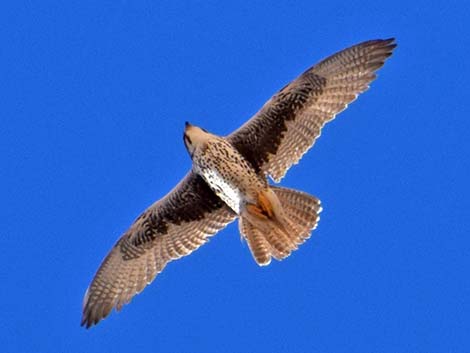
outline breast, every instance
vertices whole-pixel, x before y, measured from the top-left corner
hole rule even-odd
[[[206,148],[193,156],[193,170],[200,175],[201,175],[215,193],[235,212],[239,214],[242,206],[246,201],[251,202],[255,199],[257,192],[263,185],[266,181],[257,175],[251,166],[238,151],[233,148],[228,142],[222,139],[218,139],[213,141],[208,142]]]

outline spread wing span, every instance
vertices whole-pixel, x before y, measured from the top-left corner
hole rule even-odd
[[[168,262],[190,254],[207,241],[210,236],[216,233],[235,219],[236,215],[214,194],[201,177],[189,172],[186,176],[170,193],[147,209],[133,224],[129,229],[117,242],[104,260],[97,272],[85,295],[83,306],[82,326],[90,327],[109,315],[114,306],[118,311],[127,303],[159,274]]]
[[[367,41],[339,52],[322,61],[309,69],[275,95],[246,123],[226,138],[252,165],[256,171],[270,177],[278,183],[292,165],[297,163],[314,143],[326,122],[330,121],[361,93],[367,89],[376,76],[375,72],[380,68],[396,46],[393,39]],[[119,310],[147,285],[162,271],[168,262],[190,254],[237,217],[197,174],[190,172],[170,193],[147,209],[120,238],[103,261],[85,295],[83,306],[82,324],[88,328],[107,316],[113,308]]]
[[[373,40],[364,42],[341,51],[320,62],[309,69],[275,95],[246,123],[227,137],[228,139],[253,166],[257,170],[269,176],[278,183],[292,165],[296,164],[314,143],[319,136],[322,128],[325,124],[346,108],[348,104],[355,100],[359,94],[365,91],[376,76],[375,71],[380,68],[396,46],[393,38],[385,40]]]

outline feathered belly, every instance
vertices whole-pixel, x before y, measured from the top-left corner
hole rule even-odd
[[[219,197],[235,212],[239,214],[243,203],[245,198],[243,191],[234,183],[229,180],[225,178],[216,170],[211,169],[207,169],[201,172],[202,176],[216,194]]]

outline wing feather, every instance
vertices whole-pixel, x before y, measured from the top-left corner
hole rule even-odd
[[[126,304],[161,272],[168,262],[189,254],[208,241],[209,237],[217,232],[235,219],[236,215],[215,195],[200,177],[190,172],[169,194],[146,210],[117,242],[102,263],[84,297],[82,324],[88,328],[107,316],[115,306],[118,311]]]
[[[359,94],[368,89],[370,82],[376,78],[375,71],[380,68],[396,46],[393,39],[367,41],[341,51],[331,56],[312,67],[280,91],[267,102],[258,113],[237,130],[230,134],[227,138],[252,165],[258,171],[270,176],[274,181],[279,182],[291,166],[297,163],[301,158],[313,145],[315,141],[320,135],[322,127],[355,100]]]

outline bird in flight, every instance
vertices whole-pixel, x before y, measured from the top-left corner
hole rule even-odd
[[[88,328],[108,316],[113,308],[119,310],[156,277],[170,261],[186,256],[208,241],[210,237],[238,218],[239,231],[247,243],[255,261],[261,266],[268,265],[272,259],[281,260],[287,257],[307,239],[317,224],[321,208],[319,199],[306,193],[268,184],[268,176],[277,184],[292,165],[297,163],[320,135],[322,127],[342,111],[363,92],[376,77],[375,73],[392,53],[396,45],[392,39],[370,40],[345,49],[321,61],[306,71],[276,94],[247,123],[223,138],[186,122],[183,138],[186,148],[192,160],[192,168],[173,190],[142,213],[115,244],[100,266],[84,297],[82,325]]]

